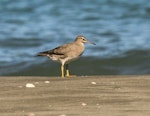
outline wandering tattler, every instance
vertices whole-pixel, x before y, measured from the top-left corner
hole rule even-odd
[[[94,44],[96,43],[91,42],[84,37],[85,36],[80,35],[78,36],[77,36],[74,42],[65,44],[55,48],[54,49],[42,52],[39,53],[38,56],[46,56],[54,61],[60,62],[61,64],[61,75],[63,79],[64,75],[64,66],[66,63],[66,77],[70,77],[68,64],[73,61],[77,59],[83,54],[84,50],[84,43],[88,43],[96,45]]]

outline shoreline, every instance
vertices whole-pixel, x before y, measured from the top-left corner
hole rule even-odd
[[[81,116],[101,116],[99,115],[108,116],[113,116],[120,115],[125,116],[127,115],[146,116],[150,115],[150,109],[149,111],[150,105],[150,75],[119,75],[115,76],[80,76],[62,79],[61,77],[43,77],[41,76],[37,77],[27,76],[29,77],[19,76],[15,76],[11,77],[1,76],[0,79],[0,99],[1,103],[0,110],[0,116],[32,116],[31,113],[35,116],[70,116],[74,115]],[[26,87],[27,84],[32,84],[36,87]]]

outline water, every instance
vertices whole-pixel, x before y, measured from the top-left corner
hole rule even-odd
[[[96,43],[96,46],[86,44],[86,50],[82,58],[75,62],[71,66],[71,73],[79,75],[103,75],[112,74],[116,75],[125,74],[150,74],[150,26],[150,2],[147,0],[138,0],[134,1],[128,0],[58,0],[60,1],[52,0],[1,0],[0,3],[0,76],[9,75],[30,75],[34,76],[43,75],[49,76],[60,75],[60,64],[55,63],[45,58],[34,57],[38,52],[51,49],[67,42],[73,41],[77,35],[83,35],[90,40]]]

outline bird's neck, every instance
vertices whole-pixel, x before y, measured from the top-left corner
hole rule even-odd
[[[78,44],[80,46],[84,46],[84,43],[83,42],[75,41],[77,45]]]
[[[84,51],[84,47],[85,49],[84,44],[85,43],[80,42],[77,42],[77,46],[82,50]]]

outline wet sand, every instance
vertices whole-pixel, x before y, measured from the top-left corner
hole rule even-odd
[[[81,77],[83,76],[77,77],[67,78],[63,79],[59,77],[0,77],[0,116],[150,116],[150,75],[146,76],[89,76]],[[26,87],[27,83],[33,84],[36,87]]]

